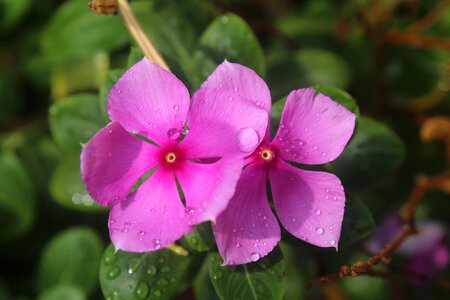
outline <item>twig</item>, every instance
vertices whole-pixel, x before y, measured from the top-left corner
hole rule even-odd
[[[435,48],[439,49],[450,50],[450,40],[441,38],[433,37],[427,37],[415,34],[416,33],[403,32],[391,31],[386,33],[383,40],[384,44],[400,44],[412,46],[419,48]]]
[[[406,28],[404,32],[417,34],[421,34],[423,33],[429,28],[440,18],[450,5],[450,0],[443,0],[431,11],[424,17],[421,19],[415,22],[408,27]]]

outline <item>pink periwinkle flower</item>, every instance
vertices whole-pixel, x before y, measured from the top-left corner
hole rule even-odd
[[[268,130],[262,143],[246,160],[246,164],[237,185],[235,194],[225,210],[219,216],[213,226],[214,233],[219,251],[226,265],[235,265],[255,261],[269,253],[280,240],[280,228],[269,204],[266,192],[266,182],[269,177],[276,212],[284,228],[293,235],[316,246],[337,248],[339,240],[345,205],[345,193],[340,181],[335,175],[324,172],[303,170],[293,166],[291,162],[309,165],[323,164],[332,161],[340,155],[353,133],[355,122],[355,115],[344,107],[322,94],[314,95],[316,90],[310,88],[292,91],[287,99],[277,134],[273,140],[269,140],[270,135]],[[264,81],[248,69],[236,64],[221,64],[203,85],[205,92],[219,87],[223,90],[233,91],[270,112],[270,93]]]
[[[232,90],[210,89],[206,92],[204,88],[195,93],[191,101],[186,87],[174,75],[144,58],[128,70],[113,87],[108,98],[108,114],[112,122],[97,133],[84,147],[81,154],[81,173],[88,192],[98,204],[113,206],[109,216],[109,228],[111,240],[117,249],[135,252],[141,252],[157,250],[175,241],[191,230],[193,225],[206,221],[213,221],[225,208],[233,194],[244,163],[243,157],[254,151],[264,136],[268,121],[268,113]],[[183,203],[177,185],[177,181],[185,198]],[[136,182],[144,179],[143,183],[136,188]],[[229,62],[224,62],[221,66],[228,66]],[[146,180],[149,171],[153,172]]]

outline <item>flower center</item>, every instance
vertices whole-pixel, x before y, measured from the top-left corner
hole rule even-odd
[[[261,158],[266,161],[269,161],[273,159],[274,157],[274,156],[273,152],[269,149],[263,149],[265,150],[261,151]]]
[[[171,152],[169,152],[166,156],[165,158],[168,163],[174,163],[176,159],[176,157],[175,153]]]

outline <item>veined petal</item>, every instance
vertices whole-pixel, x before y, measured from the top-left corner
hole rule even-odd
[[[163,168],[160,168],[149,178],[133,193],[124,201],[113,207],[110,213],[109,220],[109,228],[111,240],[117,249],[133,252],[144,252],[157,250],[166,246],[174,242],[192,230],[192,227],[188,225],[186,221],[184,207],[179,196],[173,172],[169,172]]]
[[[87,190],[94,200],[100,204],[105,205],[113,205],[125,199],[133,186],[139,178],[158,164],[158,148],[135,137],[127,132],[117,123],[111,123],[99,131],[83,148],[80,159],[81,161],[81,174]]]
[[[355,115],[343,106],[333,101],[329,97],[319,94],[314,97],[315,89],[308,88],[292,91],[289,95],[287,99],[280,123],[279,129],[272,143],[280,147],[280,155],[283,159],[304,164],[320,164],[327,163],[337,158],[342,152],[353,133],[355,122]]]
[[[263,109],[244,99],[233,92],[218,90],[202,90],[196,93],[193,98],[190,113],[189,111],[188,122],[189,132],[183,141],[180,146],[187,152],[190,158],[220,157],[229,156],[246,156],[252,153],[260,143],[265,133],[268,121],[268,113]]]
[[[172,74],[156,64],[144,58],[129,69],[117,82],[111,90],[108,99],[108,111],[110,119],[121,124],[128,131],[139,134],[148,138],[161,145],[171,142],[169,131],[174,129],[179,130],[183,128],[189,108],[190,99],[188,90],[181,81]]]
[[[260,166],[253,164],[245,168],[238,182],[235,193],[225,211],[220,214],[216,222],[213,226],[214,233],[219,252],[224,260],[224,264],[231,265],[242,264],[257,260],[271,252],[280,239],[280,228],[275,217],[272,212],[269,205],[266,192],[266,183],[267,171]]]
[[[186,211],[188,218],[190,224],[198,224],[207,221],[215,221],[217,217],[226,207],[233,194],[243,166],[243,158],[228,159],[222,158],[216,162],[209,164],[192,163],[187,161],[176,170],[176,174],[184,194],[186,203]]]
[[[302,170],[294,167],[281,160],[274,166],[269,172],[272,193],[276,210],[281,222],[288,232],[301,239],[307,242],[320,247],[333,247],[337,248],[339,241],[344,212],[345,202],[345,194],[340,181],[335,175],[324,172]]]
[[[203,93],[203,90],[216,89],[218,88],[224,91],[228,91],[237,94],[269,112],[270,114],[271,106],[271,98],[269,88],[262,78],[255,72],[249,68],[236,63],[231,63],[225,60],[224,62],[219,65],[202,85],[199,90]]]

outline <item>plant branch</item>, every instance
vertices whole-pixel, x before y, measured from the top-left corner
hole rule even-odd
[[[443,0],[431,11],[424,17],[421,19],[415,22],[405,29],[404,33],[405,32],[417,34],[421,34],[423,33],[435,23],[446,11],[450,6],[450,0]]]

